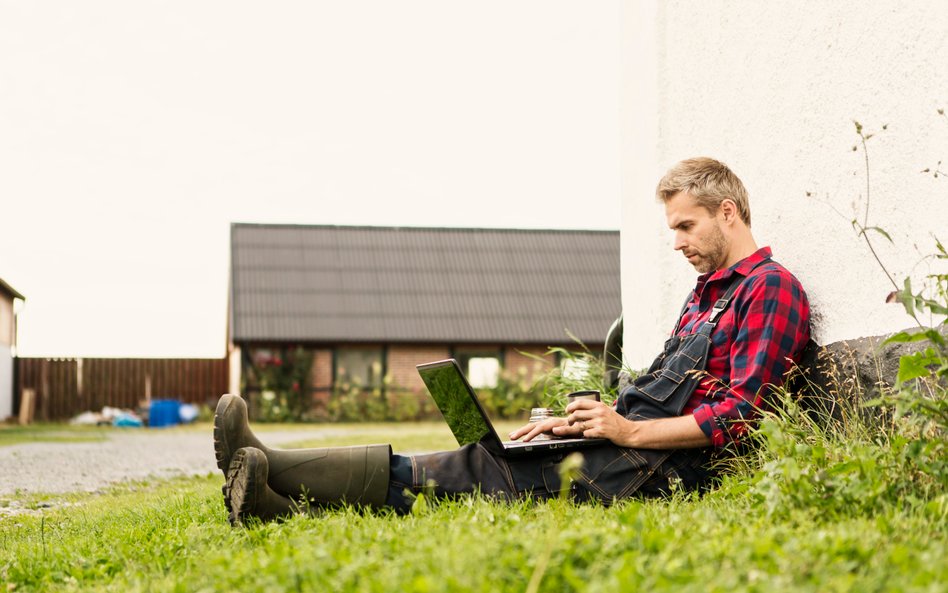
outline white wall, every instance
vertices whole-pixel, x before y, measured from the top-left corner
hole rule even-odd
[[[0,344],[0,422],[13,414],[13,367],[14,361],[9,347],[5,345]]]
[[[919,173],[941,160],[948,164],[948,118],[937,114],[937,108],[948,108],[948,13],[937,0],[906,4],[885,2],[665,2],[628,0],[623,6],[623,189],[622,264],[627,363],[642,367],[657,353],[696,274],[672,246],[661,208],[654,200],[654,187],[664,170],[683,158],[702,155],[722,159],[741,177],[750,192],[754,233],[760,245],[772,245],[775,257],[802,280],[816,312],[815,336],[821,343],[897,330],[912,325],[900,306],[883,304],[891,285],[849,223],[865,207],[866,187],[863,153],[851,151],[858,140],[852,120],[860,120],[869,132],[880,133],[869,141],[871,192],[869,221],[888,230],[896,245],[874,238],[882,259],[898,279],[909,273],[920,278],[927,270],[915,264],[934,248],[931,232],[948,242],[948,179]]]

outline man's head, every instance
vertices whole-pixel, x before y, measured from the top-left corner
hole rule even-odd
[[[665,205],[668,225],[675,233],[675,249],[681,251],[698,272],[705,273],[731,266],[757,249],[750,231],[750,213],[747,192],[739,178],[724,164],[713,159],[701,157],[682,161],[669,170],[659,183],[655,194]]]

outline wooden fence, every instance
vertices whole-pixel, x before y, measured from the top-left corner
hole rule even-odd
[[[103,406],[134,409],[147,399],[174,399],[189,403],[211,403],[228,390],[228,367],[226,359],[128,359],[106,358],[51,359],[41,358],[16,358],[14,413],[18,412],[21,395],[25,389],[35,390],[35,419],[40,420],[63,420],[87,410],[100,411]]]

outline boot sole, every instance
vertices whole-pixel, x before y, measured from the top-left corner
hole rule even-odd
[[[257,486],[255,478],[257,461],[252,455],[247,455],[245,451],[239,449],[234,455],[227,473],[227,478],[225,486],[229,494],[228,508],[229,512],[229,520],[232,526],[236,526],[245,523],[255,505],[255,494]]]
[[[225,394],[219,401],[215,411],[213,434],[213,439],[216,463],[218,467],[223,473],[226,479],[225,483],[222,487],[222,494],[225,507],[229,512],[231,504],[230,501],[231,496],[228,476],[230,462],[226,459],[225,450],[227,449],[226,434],[223,424],[223,420],[224,414],[231,403],[233,399],[233,395]]]
[[[251,518],[263,521],[283,520],[299,510],[294,501],[271,490],[267,484],[268,466],[266,455],[259,449],[247,447],[236,450],[227,474],[226,486],[230,494],[228,518],[232,526],[247,524]]]
[[[229,470],[229,460],[225,459],[225,451],[227,447],[226,436],[226,432],[223,425],[223,416],[233,399],[233,395],[223,395],[215,410],[213,436],[214,446],[216,462],[219,469],[226,475]]]

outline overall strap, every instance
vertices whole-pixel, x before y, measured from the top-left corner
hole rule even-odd
[[[693,289],[689,294],[684,303],[679,314],[675,327],[671,335],[674,336],[678,334],[683,317],[687,310],[691,300],[695,293]]]
[[[750,275],[753,270],[760,265],[769,260],[769,258],[759,262],[752,267],[745,276],[734,278],[723,296],[716,301],[711,309],[711,313],[707,320],[699,331],[709,335],[714,329],[718,321],[728,307],[736,291]],[[708,328],[706,332],[704,328]]]

